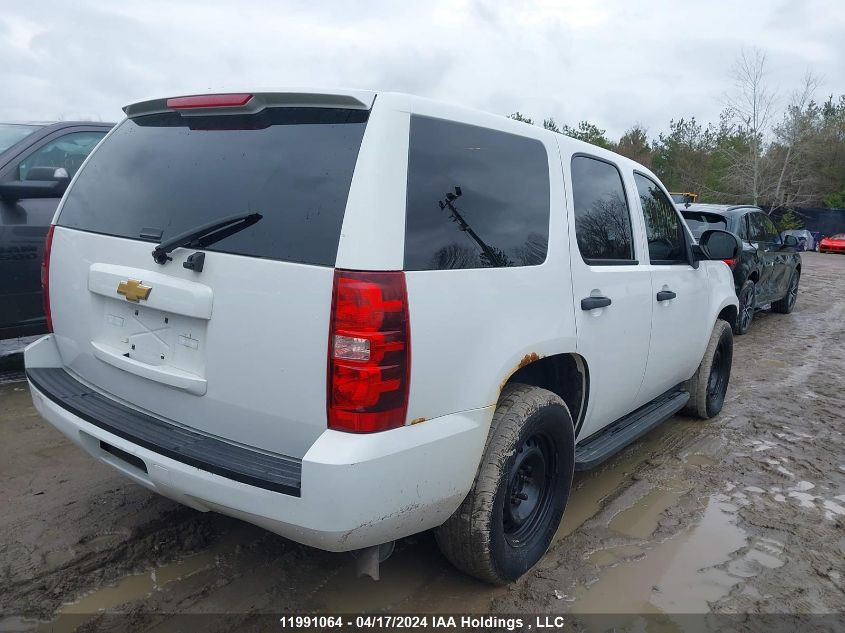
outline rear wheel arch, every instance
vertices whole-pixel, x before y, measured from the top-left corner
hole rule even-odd
[[[735,323],[738,315],[738,308],[733,305],[728,305],[721,310],[717,316],[717,320],[723,320],[731,324]]]
[[[575,353],[560,353],[539,358],[518,368],[502,385],[502,391],[506,385],[513,383],[541,387],[558,395],[567,405],[573,421],[576,433],[580,430],[587,407],[589,395],[589,369],[585,358]]]

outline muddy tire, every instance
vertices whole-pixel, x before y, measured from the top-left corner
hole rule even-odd
[[[737,335],[743,335],[747,333],[750,327],[754,317],[754,312],[756,305],[756,286],[752,280],[747,280],[740,289],[738,295],[739,304],[737,317],[732,325],[733,333]]]
[[[797,299],[799,280],[800,282],[800,272],[796,269],[792,274],[786,295],[778,301],[772,302],[771,308],[773,312],[788,314],[792,312]]]
[[[732,361],[733,343],[732,327],[725,321],[717,320],[712,332],[703,358],[696,373],[688,380],[686,385],[690,398],[683,411],[689,415],[696,416],[702,419],[708,419],[718,414],[722,409],[729,381]]]
[[[528,571],[545,553],[558,527],[570,493],[574,464],[574,432],[572,419],[567,407],[561,398],[546,389],[511,383],[504,388],[495,412],[477,475],[470,492],[457,510],[435,533],[440,550],[453,565],[467,574],[494,585],[503,585],[515,580]]]

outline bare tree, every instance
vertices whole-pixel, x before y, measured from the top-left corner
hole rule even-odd
[[[808,179],[805,173],[807,166],[807,154],[810,150],[809,138],[812,136],[815,110],[813,98],[820,82],[814,74],[809,71],[805,74],[802,87],[793,92],[782,120],[775,128],[777,146],[769,149],[774,159],[779,159],[780,168],[771,202],[771,212],[780,208],[797,206],[810,203],[817,197],[816,192],[807,187]]]
[[[765,193],[764,175],[765,147],[773,113],[774,95],[766,84],[766,53],[759,48],[743,49],[733,68],[734,90],[726,100],[729,117],[747,138],[748,152],[736,153],[732,158],[731,176],[742,184],[756,206]]]

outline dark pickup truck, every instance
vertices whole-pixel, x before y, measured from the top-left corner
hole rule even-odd
[[[47,230],[67,185],[90,152],[114,124],[95,122],[58,122],[54,123],[0,123],[0,338],[40,334],[47,331],[41,296],[40,267]]]

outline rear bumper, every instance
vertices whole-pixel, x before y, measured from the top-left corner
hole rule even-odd
[[[185,428],[151,418],[86,387],[69,375],[69,379],[91,393],[76,398],[97,398],[102,420],[92,418],[91,409],[75,404],[72,396],[59,397],[60,388],[44,378],[52,373],[37,371],[49,367],[64,373],[52,334],[31,344],[25,352],[28,377],[34,404],[44,418],[92,456],[114,468],[141,485],[200,511],[213,510],[251,522],[295,541],[330,551],[345,551],[375,545],[435,527],[450,517],[467,493],[474,479],[494,407],[489,407],[436,418],[423,423],[376,434],[358,435],[325,430],[300,461],[203,437],[208,444],[185,451],[186,439],[179,445],[151,436],[148,424],[131,433],[115,419],[127,412],[185,432]],[[242,477],[232,462],[233,454],[249,464],[251,454],[262,466],[249,472],[253,480]],[[290,486],[286,488],[267,486],[265,480],[281,480]],[[298,497],[293,486],[298,471]]]

